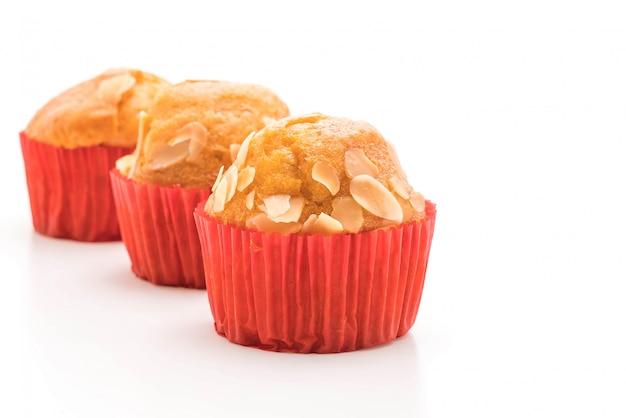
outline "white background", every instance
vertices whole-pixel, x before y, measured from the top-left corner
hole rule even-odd
[[[621,1],[542,1],[292,2],[114,2],[22,1],[0,5],[1,65],[0,117],[2,200],[0,204],[0,254],[2,339],[0,416],[53,417],[626,417],[626,134],[626,10]],[[36,110],[54,95],[111,67],[137,67],[176,82],[186,79],[226,79],[264,84],[282,96],[294,114],[314,111],[370,121],[395,145],[413,186],[437,203],[439,212],[421,308],[415,325],[406,337],[375,349],[336,355],[299,355],[270,353],[231,344],[215,334],[205,292],[157,287],[133,277],[122,243],[82,244],[38,236],[32,230],[18,136]]]

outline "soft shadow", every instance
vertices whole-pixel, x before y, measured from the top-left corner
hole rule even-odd
[[[253,398],[260,410],[269,412],[288,397],[289,403],[306,405],[308,409],[298,416],[338,415],[339,411],[348,416],[422,416],[425,407],[420,375],[419,348],[415,336],[411,333],[389,343],[372,348],[352,352],[332,354],[300,354],[271,352],[231,343],[216,333],[212,323],[205,318],[183,322],[169,337],[176,340],[190,351],[190,357],[204,359],[194,364],[221,381],[217,388],[208,383],[212,389],[220,392],[219,397],[230,398],[236,393]]]
[[[227,407],[230,416],[248,415],[281,417],[286,416],[310,417],[331,416],[420,416],[424,410],[424,393],[421,376],[418,339],[410,332],[398,340],[373,348],[338,354],[299,354],[270,352],[231,343],[215,332],[206,292],[202,290],[157,286],[136,277],[130,270],[130,262],[121,242],[90,244],[48,238],[33,234],[28,245],[28,261],[25,298],[29,311],[28,326],[35,342],[43,347],[57,346],[73,340],[78,354],[103,361],[114,356],[114,376],[127,376],[129,370],[152,390],[173,390],[178,382],[185,382],[185,395],[194,400],[198,396]],[[96,347],[96,352],[81,350],[82,345]]]

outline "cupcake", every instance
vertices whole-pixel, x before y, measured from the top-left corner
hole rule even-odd
[[[276,94],[263,86],[223,81],[186,81],[164,89],[156,96],[152,105],[140,118],[139,139],[135,152],[119,159],[115,169],[111,170],[111,178],[121,233],[131,261],[132,270],[137,276],[155,284],[196,288],[206,288],[199,240],[192,212],[200,201],[206,200],[222,166],[231,164],[244,140],[251,132],[260,130],[269,122],[288,115],[288,108]]]
[[[53,98],[36,113],[20,136],[33,222],[35,231],[47,236],[85,241],[110,241],[121,239],[110,186],[109,172],[119,157],[132,152],[137,140],[139,112],[146,108],[158,90],[170,83],[154,75],[133,69],[114,69],[79,84]]]
[[[436,206],[411,188],[391,144],[370,124],[318,114],[282,118],[247,138],[242,145],[233,164],[220,174],[205,205],[199,205],[194,212],[202,248],[209,301],[217,333],[236,343],[268,350],[304,353],[346,352],[379,345],[406,334],[415,321],[421,297],[435,222]]]

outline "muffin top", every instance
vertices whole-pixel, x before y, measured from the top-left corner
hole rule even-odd
[[[423,219],[425,215],[425,201],[423,195],[412,189],[400,165],[394,149],[373,126],[365,122],[315,113],[283,118],[248,136],[241,146],[233,164],[225,170],[221,169],[205,207],[205,213],[223,223],[265,232],[334,234],[341,233],[356,233]]]
[[[289,114],[288,106],[272,91],[260,85],[222,81],[186,81],[164,89],[157,94],[152,105],[145,114],[140,115],[140,137],[134,153],[118,160],[117,167],[121,173],[139,184],[157,184],[163,186],[175,185],[187,188],[209,188],[213,185],[220,167],[231,164],[245,138],[252,132],[262,129],[266,124]]]
[[[132,148],[136,144],[138,129],[138,115],[140,111],[146,109],[159,89],[170,84],[165,80],[152,74],[132,69],[111,69],[92,79],[83,82],[54,97],[37,112],[26,127],[25,132],[29,138],[56,146],[71,149],[79,147],[102,145],[127,147]]]

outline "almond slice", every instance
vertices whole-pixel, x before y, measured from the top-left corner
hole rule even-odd
[[[237,155],[233,163],[235,166],[239,167],[243,166],[246,160],[250,141],[251,141],[255,133],[256,132],[251,132],[248,136],[242,143],[237,153]]]
[[[260,214],[256,216],[247,220],[245,225],[249,228],[253,228],[267,233],[271,233],[278,232],[282,234],[286,234],[297,233],[302,229],[302,224],[293,222],[291,223],[281,223],[273,222],[266,214]]]
[[[246,207],[248,210],[252,210],[254,203],[255,192],[253,189],[253,191],[249,193],[246,197],[245,202]]]
[[[211,189],[211,190],[213,193],[217,190],[216,189],[222,178],[224,169],[224,166],[222,165],[219,170],[215,181]]]
[[[314,165],[312,169],[312,178],[316,181],[324,185],[334,197],[340,188],[340,180],[334,168],[325,162],[321,161],[317,161]]]
[[[255,176],[256,168],[249,166],[242,169],[239,173],[237,185],[237,190],[242,191],[248,187],[252,182]]]
[[[220,180],[215,182],[214,186],[215,190],[211,196],[214,196],[213,209],[213,213],[218,213],[223,211],[226,203],[230,201],[234,195],[237,181],[237,167],[231,166],[223,175]]]
[[[318,229],[321,233],[330,235],[331,234],[335,234],[342,233],[344,228],[340,222],[329,215],[323,212],[318,216],[318,218],[315,223],[315,229]]]
[[[208,198],[204,208],[205,213],[213,213],[214,203],[215,198],[215,194],[213,192]]]
[[[268,214],[268,218],[275,222],[281,222],[285,223],[296,222],[298,221],[301,215],[304,205],[304,199],[301,197],[291,197],[289,200],[289,209],[281,215],[277,216],[272,216]]]
[[[138,139],[133,154],[135,158],[128,174],[127,178],[131,179],[133,177],[137,167],[137,163],[139,154],[143,151],[143,146],[145,134],[147,119],[147,115],[145,111],[139,111],[138,134]]]
[[[235,144],[237,143],[233,144],[230,144],[229,149],[231,159],[231,163],[235,161],[239,150],[241,146],[241,144]]]
[[[361,206],[352,198],[348,196],[343,197],[339,197],[333,200],[331,204],[333,209],[331,213],[331,216],[341,222],[345,231],[349,233],[355,233],[359,231],[362,225],[364,220]]]
[[[135,155],[131,154],[123,156],[117,160],[115,164],[116,168],[120,173],[121,175],[126,177],[130,171],[136,159]]]
[[[411,204],[402,204],[403,214],[403,218],[402,223],[406,223],[411,221],[415,216],[415,211]]]
[[[394,164],[398,174],[399,174],[405,179],[407,178],[406,174],[402,168],[402,167],[399,160],[397,152],[395,148],[392,143],[386,141],[386,145],[388,153],[391,159]]]
[[[177,130],[175,137],[167,143],[171,146],[188,140],[189,152],[188,161],[193,161],[198,157],[203,147],[206,145],[208,137],[208,132],[204,125],[198,122],[190,122]]]
[[[189,139],[188,139],[173,145],[163,144],[154,150],[151,157],[151,167],[153,170],[157,170],[169,167],[186,159],[189,155]]]
[[[211,196],[209,196],[213,198],[212,213],[218,213],[223,211],[225,206],[227,193],[228,193],[228,181],[224,178],[222,178],[217,187],[215,191]]]
[[[344,229],[341,223],[337,220],[322,211],[313,221],[312,214],[307,220],[308,223],[307,228],[307,233],[313,234],[320,233],[326,235],[337,234],[342,233]]]
[[[275,218],[287,212],[290,208],[290,202],[291,196],[287,194],[277,194],[262,198],[266,209],[265,211],[270,218]]]
[[[118,75],[108,78],[100,82],[96,93],[98,98],[110,104],[116,105],[120,102],[123,95],[135,85],[136,81],[132,75],[128,73],[123,73]]]
[[[318,217],[319,216],[315,214],[311,214],[303,224],[302,231],[304,233],[313,233],[313,228]]]
[[[374,177],[378,174],[379,171],[377,166],[367,157],[362,149],[358,148],[351,148],[345,151],[345,166],[347,177],[353,178],[359,175],[364,174]]]
[[[424,212],[425,210],[425,200],[424,196],[420,193],[419,192],[415,192],[415,193],[409,200],[414,209],[419,212]]]
[[[350,193],[357,203],[376,216],[400,223],[403,218],[403,214],[401,206],[394,196],[387,188],[374,178],[366,174],[362,174],[353,178],[350,183]]]
[[[235,193],[238,180],[238,171],[236,166],[231,165],[228,169],[224,174],[222,182],[226,181],[228,185],[227,188],[227,192],[226,196],[225,203],[229,202],[233,197]]]
[[[390,187],[392,191],[396,193],[401,198],[406,200],[409,199],[409,192],[405,189],[404,185],[400,179],[396,176],[392,176],[389,180]]]

